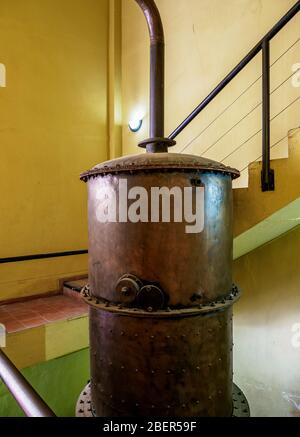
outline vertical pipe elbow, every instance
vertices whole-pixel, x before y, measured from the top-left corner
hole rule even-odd
[[[164,32],[161,18],[157,7],[154,0],[135,0],[142,10],[146,19],[149,31],[150,36],[151,44],[164,44]]]
[[[147,152],[155,153],[168,151],[168,146],[173,144],[170,141],[164,138],[164,73],[165,75],[164,67],[165,57],[164,34],[162,22],[159,12],[154,0],[135,0],[142,10],[147,22],[150,38],[151,45],[150,54],[150,139],[146,141],[146,148]],[[144,148],[144,142],[139,145]]]

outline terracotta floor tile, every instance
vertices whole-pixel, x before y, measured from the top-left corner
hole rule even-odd
[[[63,313],[56,312],[56,313],[45,314],[44,317],[48,322],[50,322],[62,320],[66,319],[66,315]]]
[[[16,320],[10,320],[12,321],[8,321],[5,325],[7,333],[15,332],[26,329],[25,328],[25,326],[20,322]]]
[[[39,298],[28,301],[2,305],[0,305],[0,323],[2,322],[7,328],[7,332],[15,332],[19,330],[26,329],[42,325],[51,322],[83,316],[88,314],[88,306],[80,300],[76,299],[73,296],[59,295],[43,298]]]
[[[21,319],[32,318],[39,314],[38,313],[34,311],[30,310],[19,310],[21,311],[10,312],[11,316],[17,319]]]
[[[27,319],[27,320],[22,322],[24,325],[26,329],[44,325],[46,322],[46,320],[44,318],[40,317],[35,317],[37,318]]]
[[[21,311],[26,310],[26,306],[25,308],[23,304],[18,304],[18,303],[16,304],[11,304],[6,306],[5,309],[8,312],[13,313]]]
[[[12,321],[17,321],[17,319],[14,319],[10,317],[11,318],[4,318],[0,317],[0,324],[2,324],[6,326],[7,324],[8,323]]]
[[[31,320],[37,318],[43,318],[42,314],[38,312],[29,312],[21,315],[17,318],[20,322],[24,323],[28,320]]]

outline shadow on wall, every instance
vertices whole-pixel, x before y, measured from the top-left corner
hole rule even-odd
[[[252,416],[300,416],[300,375],[299,371],[300,359],[300,270],[299,266],[300,226],[292,231],[264,246],[240,258],[234,262],[234,280],[241,287],[243,294],[241,299],[235,307],[234,340],[234,350],[235,382],[244,390],[250,404]]]

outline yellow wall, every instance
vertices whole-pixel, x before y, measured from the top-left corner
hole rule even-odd
[[[234,280],[241,287],[243,294],[240,300],[236,305],[234,311],[234,352],[235,380],[245,392],[248,398],[253,416],[300,416],[300,372],[300,295],[299,291],[300,275],[299,262],[300,226],[293,231],[263,247],[256,250],[234,262]]]
[[[108,0],[0,0],[0,62],[6,66],[6,88],[0,88],[0,171],[1,203],[0,228],[0,258],[42,253],[87,249],[86,186],[78,180],[80,172],[107,158],[107,63],[108,41]],[[81,256],[43,261],[9,264],[0,264],[0,299],[48,291],[57,288],[57,278],[82,273],[87,269],[86,256]]]
[[[170,133],[226,75],[288,10],[296,0],[175,0],[157,0],[165,28],[166,42],[166,134]],[[199,154],[239,168],[242,172],[242,177],[236,182],[237,186],[246,186],[248,178],[247,164],[261,156],[261,106],[257,106],[261,101],[261,78],[245,94],[244,92],[261,74],[261,55],[258,55],[249,65],[202,113],[178,138],[178,146],[172,150]],[[149,59],[148,48],[149,42],[146,25],[142,15],[134,1],[124,0],[123,5],[123,41],[122,64],[123,86],[123,154],[136,153],[136,145],[138,141],[148,136],[148,101]],[[289,105],[292,105],[272,121],[271,145],[273,157],[287,157],[288,130],[299,126],[300,88],[293,88],[288,77],[292,74],[291,67],[300,60],[300,40],[271,68],[271,118],[278,114]],[[271,64],[300,38],[300,13],[281,32],[271,43]],[[127,126],[128,122],[137,111],[145,116],[145,122],[142,130],[137,134],[130,133]],[[239,96],[241,96],[234,104],[227,109]]]

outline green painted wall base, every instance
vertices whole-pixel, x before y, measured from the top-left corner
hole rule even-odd
[[[75,414],[75,406],[80,393],[89,379],[90,372],[89,367],[89,349],[83,349],[83,350],[55,359],[21,370],[23,374],[45,401],[53,410],[57,416],[64,417],[73,417]],[[2,382],[0,385],[0,417],[14,417],[23,416],[23,414],[13,398],[7,390]]]

